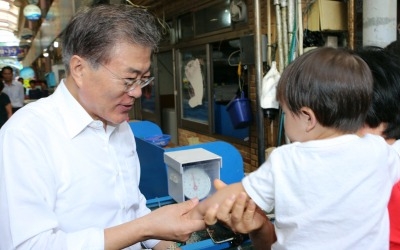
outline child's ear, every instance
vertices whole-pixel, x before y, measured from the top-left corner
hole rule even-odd
[[[311,109],[307,107],[302,107],[300,110],[302,115],[306,122],[307,123],[306,128],[306,132],[310,132],[313,128],[314,129],[318,122],[316,118],[315,114],[312,109]]]

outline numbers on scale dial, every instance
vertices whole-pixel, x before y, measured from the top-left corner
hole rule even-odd
[[[200,168],[193,167],[191,168],[185,169],[183,175],[183,191],[185,196],[190,199],[193,198],[197,197],[198,199],[202,199],[204,198],[210,193],[211,189],[211,180],[209,176],[206,172],[206,171]]]

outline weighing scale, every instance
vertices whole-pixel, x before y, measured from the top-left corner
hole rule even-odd
[[[226,142],[220,141],[209,142],[171,148],[164,148],[157,146],[145,141],[144,137],[162,133],[160,128],[155,124],[148,121],[129,122],[131,127],[135,135],[137,150],[141,166],[141,177],[139,187],[141,191],[147,200],[147,206],[153,210],[165,205],[176,203],[195,196],[201,198],[210,194],[215,191],[211,181],[219,176],[225,183],[229,184],[241,181],[244,176],[243,164],[243,160],[239,151],[232,145]],[[209,228],[208,232],[205,230],[193,233],[190,239],[180,248],[184,250],[206,250],[229,249],[251,249],[251,243],[245,236],[233,234],[230,230],[226,230],[223,228]],[[168,186],[172,184],[176,184],[174,191],[176,191],[175,198],[171,196]],[[167,171],[172,170],[178,172],[171,176]],[[168,165],[164,161],[164,154],[168,159]],[[192,152],[191,157],[187,157],[187,152]],[[223,236],[220,240],[217,236]],[[217,230],[219,234],[214,234]],[[210,231],[213,238],[210,237]]]
[[[168,193],[176,202],[180,202],[197,197],[200,201],[215,192],[213,184],[213,179],[220,179],[220,169],[222,165],[221,157],[203,148],[193,148],[191,149],[187,149],[164,153],[164,161],[167,166],[167,171]]]

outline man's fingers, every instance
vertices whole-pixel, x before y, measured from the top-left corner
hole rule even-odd
[[[236,221],[235,222],[243,220],[242,219],[242,217],[245,210],[246,209],[247,197],[246,193],[242,192],[243,193],[240,193],[235,202],[231,212],[232,214],[232,221]]]
[[[257,207],[254,201],[250,199],[247,203],[247,206],[245,211],[243,215],[243,220],[246,221],[252,221],[254,217],[255,213]]]
[[[215,179],[214,182],[214,187],[218,190],[226,186],[228,184],[226,184],[222,181],[219,179]]]
[[[216,204],[215,205],[210,207],[207,211],[204,217],[204,220],[207,225],[212,225],[216,224],[218,219],[217,218],[217,213],[220,205]]]
[[[236,195],[232,195],[222,203],[218,211],[217,216],[218,219],[228,225],[231,225],[231,211],[236,199]]]

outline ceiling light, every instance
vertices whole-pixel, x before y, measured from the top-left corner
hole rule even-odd
[[[59,42],[58,41],[54,41],[53,45],[56,49],[57,48],[59,47]]]
[[[32,20],[36,21],[36,20],[40,19],[41,15],[41,10],[38,6],[33,4],[28,4],[30,5],[25,6],[24,11],[23,10],[24,15],[28,20]]]

